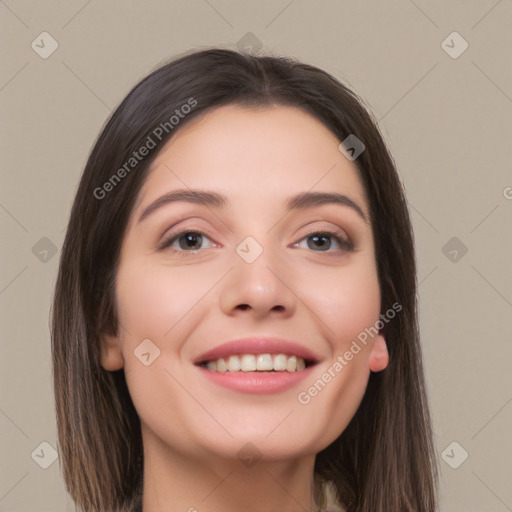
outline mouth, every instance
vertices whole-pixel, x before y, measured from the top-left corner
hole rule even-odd
[[[205,385],[210,383],[238,392],[254,394],[267,394],[281,392],[292,388],[312,373],[316,365],[323,359],[304,345],[293,341],[274,337],[254,337],[229,341],[213,348],[199,356],[194,362],[195,367],[199,369],[199,374]]]
[[[289,372],[287,373],[301,372],[316,364],[316,361],[293,354],[278,353],[274,354],[268,353],[262,353],[258,354],[235,354],[225,357],[201,361],[195,364],[201,367],[212,372],[221,373],[231,372],[246,373],[274,373]]]

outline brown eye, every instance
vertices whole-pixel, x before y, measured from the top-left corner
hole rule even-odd
[[[349,251],[353,250],[353,243],[347,240],[336,233],[328,231],[317,231],[319,232],[314,232],[303,238],[298,244],[304,240],[307,240],[307,248],[319,252],[330,252],[342,250]],[[333,247],[334,244],[334,249],[330,251]]]
[[[207,247],[201,247],[202,243],[205,239],[209,240],[206,234],[198,231],[185,230],[178,233],[172,234],[161,244],[160,249],[170,248],[174,251],[183,251],[188,252],[211,247],[211,245]],[[176,241],[178,243],[178,247],[173,247]]]

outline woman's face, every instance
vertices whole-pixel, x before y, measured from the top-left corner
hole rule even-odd
[[[104,337],[102,366],[109,371],[124,368],[131,397],[142,422],[145,449],[151,441],[188,456],[239,458],[249,450],[272,461],[316,454],[340,435],[356,412],[365,391],[370,371],[381,371],[388,363],[383,335],[369,336],[363,344],[361,334],[380,319],[380,295],[367,198],[355,166],[338,148],[340,142],[322,123],[300,109],[289,107],[253,109],[225,105],[180,129],[158,154],[135,205],[122,246],[116,286],[119,337]],[[215,195],[214,199],[162,201],[163,197],[180,189],[191,197],[193,190]],[[340,202],[325,202],[321,196],[306,196],[289,204],[294,195],[339,194]],[[253,337],[253,342],[230,345],[226,342]]]

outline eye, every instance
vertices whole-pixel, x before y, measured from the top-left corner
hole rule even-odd
[[[352,251],[354,247],[353,243],[346,239],[339,233],[328,231],[318,231],[312,233],[305,237],[294,245],[300,247],[301,242],[306,241],[306,247],[302,246],[302,248],[308,248],[319,252]],[[204,247],[202,244],[204,240],[209,240],[208,236],[204,233],[200,231],[190,230],[186,230],[176,233],[171,233],[161,244],[159,248],[164,249],[170,248],[173,252],[191,252],[212,247],[212,243]],[[333,250],[333,240],[335,246]]]
[[[171,233],[168,238],[165,239],[160,246],[160,249],[170,248],[176,252],[188,252],[211,247],[212,244],[206,247],[201,247],[203,240],[205,239],[209,240],[206,234],[200,231],[185,230],[177,233]],[[174,246],[175,242],[178,242],[178,247]]]
[[[326,231],[318,231],[310,234],[295,244],[297,246],[301,247],[300,243],[306,239],[307,246],[301,248],[307,248],[315,250],[317,252],[335,252],[336,250],[341,251],[353,251],[354,247],[353,243],[351,241],[347,240],[340,234],[336,232]],[[333,251],[329,251],[332,247],[332,240],[334,240],[336,246]]]

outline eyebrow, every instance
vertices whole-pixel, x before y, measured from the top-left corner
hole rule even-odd
[[[179,189],[166,194],[158,198],[144,209],[137,222],[140,223],[152,213],[163,206],[175,202],[183,201],[195,204],[200,204],[219,209],[224,209],[229,205],[229,201],[226,196],[216,192],[198,189]],[[348,207],[355,211],[363,220],[366,223],[370,222],[360,206],[354,201],[345,195],[337,193],[327,192],[303,192],[286,199],[286,207],[287,211],[296,210],[302,210],[307,208],[329,204],[336,204]]]

